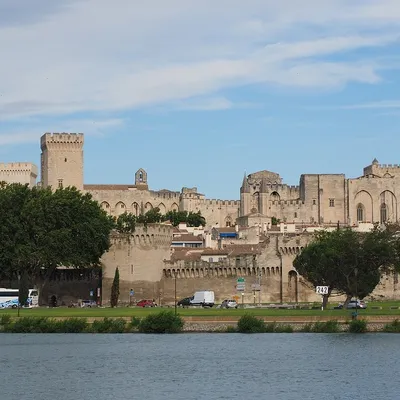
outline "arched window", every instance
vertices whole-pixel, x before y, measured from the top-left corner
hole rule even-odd
[[[387,205],[384,203],[381,205],[380,214],[381,223],[385,223],[387,220]]]
[[[365,220],[364,206],[362,204],[358,204],[357,209],[357,222],[364,222]]]

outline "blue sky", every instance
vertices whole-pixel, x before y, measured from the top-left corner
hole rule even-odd
[[[301,2],[266,0],[170,0],[166,2],[159,0],[65,0],[61,3],[53,0],[1,0],[0,12],[0,162],[31,161],[40,166],[40,136],[45,132],[85,132],[85,183],[132,183],[136,169],[146,168],[151,189],[194,187],[211,198],[238,199],[243,174],[265,169],[279,173],[287,184],[297,184],[301,173],[344,173],[349,177],[358,177],[375,156],[382,163],[399,163],[400,91],[400,2],[396,0],[305,0]]]

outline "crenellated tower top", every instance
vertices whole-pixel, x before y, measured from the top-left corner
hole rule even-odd
[[[54,189],[64,187],[73,186],[80,190],[83,190],[83,157],[84,133],[45,133],[41,138],[41,181],[43,187],[51,186]]]

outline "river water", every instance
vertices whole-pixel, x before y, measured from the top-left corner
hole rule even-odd
[[[263,334],[257,335],[217,334],[142,335],[138,334],[107,335],[93,334],[31,334],[27,335],[11,334],[0,334],[0,400],[121,400],[125,399],[146,400],[205,400],[264,399],[285,400],[358,399],[367,400],[371,399],[400,400],[400,334],[295,334]]]

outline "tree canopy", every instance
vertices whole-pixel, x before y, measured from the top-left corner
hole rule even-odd
[[[206,222],[200,211],[196,212],[178,211],[170,211],[163,215],[158,207],[156,207],[144,213],[137,216],[131,213],[124,213],[116,218],[115,227],[118,232],[123,233],[131,233],[135,231],[137,223],[146,225],[152,223],[158,223],[168,221],[170,221],[173,226],[177,226],[184,221],[190,227],[194,227],[205,226]]]
[[[399,267],[399,259],[398,242],[390,231],[376,228],[370,232],[364,233],[356,232],[349,228],[329,232],[325,231],[316,233],[315,239],[302,250],[294,260],[293,265],[299,274],[314,286],[329,286],[328,294],[323,296],[323,306],[325,307],[332,292],[346,295],[346,304],[354,295],[363,298],[371,293],[379,283],[382,273],[392,271]]]
[[[86,267],[98,265],[101,257],[110,246],[109,234],[114,226],[113,220],[89,194],[83,194],[74,188],[57,189],[54,193],[50,188],[41,188],[35,187],[31,189],[26,185],[16,184],[0,186],[0,208],[2,212],[0,216],[0,276],[12,279],[24,272],[28,273],[30,277],[47,277],[60,265],[72,267]]]

